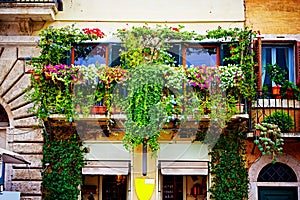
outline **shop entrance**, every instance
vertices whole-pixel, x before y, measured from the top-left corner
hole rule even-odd
[[[202,200],[206,199],[207,195],[206,193],[207,189],[207,176],[203,175],[163,175],[162,178],[162,200],[193,200],[197,199],[198,200]]]
[[[128,192],[127,194],[128,188],[128,176],[126,175],[86,175],[83,180],[84,184],[82,187],[82,199],[85,200],[127,200]]]
[[[126,200],[127,192],[127,176],[119,175],[115,175],[117,176],[104,176],[103,179],[102,190],[103,194],[103,200]]]

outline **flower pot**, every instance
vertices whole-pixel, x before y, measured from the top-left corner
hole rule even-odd
[[[112,113],[117,114],[117,113],[121,113],[121,108],[118,106],[114,106],[116,107],[112,107]]]
[[[238,103],[236,105],[236,109],[238,113],[244,113],[244,104]]]
[[[286,92],[286,95],[288,99],[292,99],[293,97],[293,89],[292,88],[288,88]]]
[[[34,74],[33,76],[35,81],[40,81],[41,75],[42,74]]]
[[[273,86],[272,89],[272,93],[275,98],[280,98],[280,89],[281,87],[277,85],[275,86]]]
[[[107,108],[106,110],[106,106],[93,106],[91,110],[91,114],[106,114]]]
[[[80,105],[76,105],[76,108],[75,106],[76,111],[78,114],[81,113],[81,109]]]

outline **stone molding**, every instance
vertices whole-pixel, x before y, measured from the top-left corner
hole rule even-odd
[[[258,179],[259,174],[263,167],[272,162],[272,160],[271,156],[262,156],[255,161],[252,165],[249,170],[249,179],[250,183],[249,190],[249,200],[257,200],[258,198],[258,186],[279,186],[277,187],[289,186],[298,187],[298,199],[300,199],[300,181],[299,183],[300,177],[300,162],[290,155],[288,154],[282,154],[277,157],[277,162],[280,162],[285,164],[292,168],[295,173],[297,177],[298,182],[297,183],[293,182],[257,182],[257,177]]]

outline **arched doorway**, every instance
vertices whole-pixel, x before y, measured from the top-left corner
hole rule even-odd
[[[285,153],[278,156],[276,164],[271,164],[272,160],[272,156],[263,156],[256,160],[252,165],[249,170],[249,178],[250,182],[249,193],[249,200],[266,200],[264,199],[272,200],[276,200],[278,199],[283,200],[287,199],[296,200],[300,199],[299,197],[300,191],[299,183],[300,171],[300,165],[299,161],[290,155]]]
[[[295,173],[288,165],[278,162],[277,162],[273,164],[272,163],[268,164],[264,167],[262,169],[259,174],[257,182],[297,182],[297,177]],[[274,186],[259,186],[258,189],[258,200],[278,200],[296,200],[297,198],[297,187],[291,187],[284,186],[286,187]]]

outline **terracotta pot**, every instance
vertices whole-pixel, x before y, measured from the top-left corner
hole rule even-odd
[[[114,106],[116,107],[112,107],[112,112],[115,113],[121,113],[121,108],[118,106]]]
[[[106,110],[106,106],[93,106],[91,110],[91,114],[106,114],[107,108]]]
[[[236,110],[237,108],[238,113],[244,113],[244,104],[237,103],[236,106]]]
[[[280,98],[280,86],[276,85],[278,86],[273,86],[272,89],[272,93],[275,98]]]
[[[81,113],[81,108],[78,104],[75,108],[77,113]]]
[[[34,74],[34,80],[36,81],[40,81],[41,75],[42,74]]]

